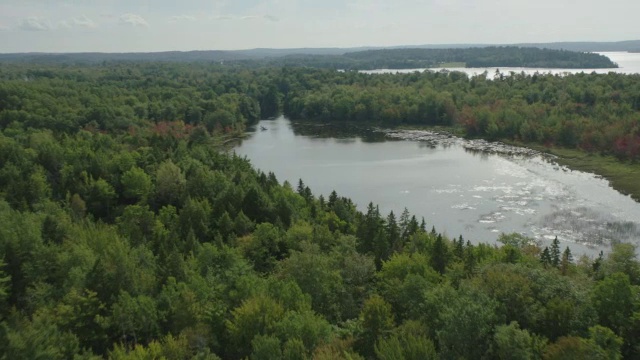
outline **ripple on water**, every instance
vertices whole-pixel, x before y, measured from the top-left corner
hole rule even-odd
[[[506,217],[503,213],[499,212],[495,211],[497,212],[492,212],[488,214],[481,215],[479,219],[478,220],[479,223],[487,224],[491,224],[495,223],[500,222],[506,219]]]
[[[636,223],[628,221],[622,221],[609,214],[605,214],[586,207],[559,209],[542,217],[536,229],[539,236],[548,237],[562,236],[567,241],[578,243],[587,244],[591,246],[607,246],[619,242],[631,242],[636,243],[640,236],[640,229]]]
[[[476,207],[475,207],[468,203],[463,203],[459,204],[452,205],[451,208],[461,210],[476,210]]]

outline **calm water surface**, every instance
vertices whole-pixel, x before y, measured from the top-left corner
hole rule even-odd
[[[395,70],[385,69],[366,71],[362,72],[369,73],[409,73],[417,71],[421,72],[425,70],[440,71],[444,70],[465,72],[470,76],[479,75],[486,71],[490,75],[494,74],[498,69],[501,73],[508,74],[511,72],[519,73],[523,72],[527,74],[531,75],[537,72],[542,73],[560,74],[569,73],[593,73],[591,72],[602,73],[615,72],[629,74],[640,74],[640,53],[616,52],[600,52],[600,54],[607,56],[614,62],[618,64],[619,68],[605,69],[551,69],[529,68],[510,67],[494,68],[452,68],[410,69]]]
[[[640,204],[610,188],[608,182],[591,174],[568,170],[548,162],[541,157],[518,157],[465,151],[463,139],[440,143],[385,139],[383,134],[361,129],[355,136],[352,128],[348,131],[337,125],[316,126],[293,123],[282,117],[275,120],[263,120],[258,125],[267,129],[254,131],[234,149],[237,154],[248,157],[254,166],[266,172],[273,171],[280,181],[288,180],[294,187],[300,177],[318,195],[328,196],[332,190],[351,198],[363,211],[371,200],[386,214],[392,210],[399,215],[405,207],[431,225],[451,236],[462,235],[473,242],[494,242],[501,232],[520,232],[548,243],[556,236],[576,253],[594,255],[601,250],[609,251],[611,241],[640,242]]]

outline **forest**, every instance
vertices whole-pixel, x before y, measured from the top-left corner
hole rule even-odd
[[[444,64],[461,63],[466,67],[526,67],[549,68],[614,68],[618,66],[605,56],[593,53],[587,53],[559,50],[506,46],[496,47],[445,49],[388,49],[351,52],[344,54],[337,64],[324,64],[321,57],[308,58],[308,64],[313,66],[355,70],[388,68],[393,69],[402,69],[438,67]],[[290,65],[295,63],[285,62]]]
[[[570,74],[562,75],[509,73],[483,74],[469,78],[466,74],[457,72],[429,72],[406,74],[384,74],[376,75],[317,71],[311,76],[309,70],[289,73],[285,78],[293,79],[286,83],[285,113],[292,118],[325,121],[375,122],[386,126],[419,125],[459,126],[468,137],[483,137],[493,140],[501,139],[560,146],[615,155],[622,159],[638,160],[640,149],[640,75],[606,74]],[[312,77],[323,77],[323,82],[311,82]]]
[[[226,51],[217,50],[206,51],[141,53],[122,53],[116,54],[94,53],[47,54],[39,53],[17,54],[0,54],[0,62],[10,63],[55,64],[76,64],[93,65],[105,62],[159,62],[206,63],[217,62],[250,68],[291,66],[351,70],[367,70],[384,68],[397,69],[407,69],[437,67],[450,64],[465,67],[527,67],[550,68],[617,68],[618,66],[605,56],[594,53],[545,48],[543,43],[542,48],[532,47],[506,46],[473,47],[465,48],[395,48],[362,50],[358,48],[294,49],[261,49]]]
[[[368,121],[386,125],[412,124],[460,126],[471,135],[495,138],[518,137],[524,141],[551,142],[638,159],[632,147],[609,147],[608,139],[638,138],[639,76],[617,75],[529,76],[519,75],[469,78],[459,73],[379,75],[296,68],[247,68],[205,64],[145,63],[115,63],[91,66],[4,64],[0,69],[0,359],[605,359],[640,358],[640,267],[633,244],[615,244],[611,253],[595,258],[574,256],[556,240],[548,247],[518,234],[500,234],[498,246],[443,235],[426,219],[405,212],[382,214],[375,204],[356,204],[340,194],[314,194],[302,179],[295,184],[279,182],[273,173],[256,169],[227,148],[249,123],[284,112],[288,116],[315,120]]]

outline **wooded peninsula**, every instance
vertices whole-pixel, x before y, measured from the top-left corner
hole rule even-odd
[[[614,244],[611,253],[595,258],[575,257],[556,240],[548,247],[519,234],[502,234],[497,246],[441,235],[436,224],[408,212],[383,214],[374,203],[361,212],[349,198],[336,193],[317,195],[303,181],[282,184],[273,173],[253,169],[248,160],[223,150],[225,141],[243,134],[247,125],[282,113],[295,120],[364,122],[386,126],[438,126],[465,136],[508,141],[589,156],[620,169],[636,169],[640,154],[640,75],[592,74],[563,75],[485,74],[473,77],[457,72],[431,72],[390,75],[308,68],[161,62],[108,62],[101,64],[28,64],[16,62],[0,66],[0,358],[61,359],[634,359],[640,357],[640,266],[633,244]]]

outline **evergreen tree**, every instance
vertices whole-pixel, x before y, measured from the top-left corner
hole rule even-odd
[[[403,242],[407,240],[409,236],[409,232],[410,216],[408,209],[405,207],[400,217],[399,222],[400,232]]]
[[[449,258],[448,247],[441,235],[442,234],[438,234],[435,241],[434,241],[431,253],[431,264],[432,268],[441,274],[445,274],[444,273],[448,264]]]
[[[561,255],[558,238],[556,236],[552,243],[550,251],[551,263],[555,268],[559,267],[561,259]]]
[[[300,177],[297,188],[297,193],[302,196],[304,196],[305,190],[305,185],[302,179]]]
[[[462,235],[460,235],[457,241],[454,238],[454,253],[457,258],[461,260],[464,258],[464,241]]]
[[[387,217],[386,226],[386,233],[387,241],[391,248],[391,252],[401,252],[403,245],[402,237],[400,235],[400,228],[397,223],[393,211],[391,211]]]
[[[474,252],[474,248],[470,241],[467,241],[466,246],[464,250],[464,270],[467,275],[468,276],[470,276],[474,273],[476,265],[476,260]]]
[[[563,260],[565,260],[569,262],[569,263],[573,262],[573,257],[571,252],[568,245],[563,253]]]
[[[334,189],[330,194],[328,201],[328,207],[331,209],[333,209],[338,199],[337,193]]]
[[[406,233],[405,239],[407,240],[413,235],[419,231],[420,227],[415,216],[416,215],[413,215],[410,220],[407,228]]]
[[[566,247],[565,251],[563,252],[560,267],[562,274],[565,275],[567,274],[569,267],[573,261],[573,257],[569,248],[570,247]]]
[[[325,199],[324,199],[323,195],[319,195],[318,200],[319,206],[321,211],[324,211],[326,207]]]
[[[541,255],[540,260],[541,262],[544,266],[546,268],[552,265],[552,261],[550,252],[548,247],[545,247],[542,252]]]
[[[593,272],[597,274],[599,271],[604,259],[603,251],[600,251],[598,258],[593,262],[592,267]]]

